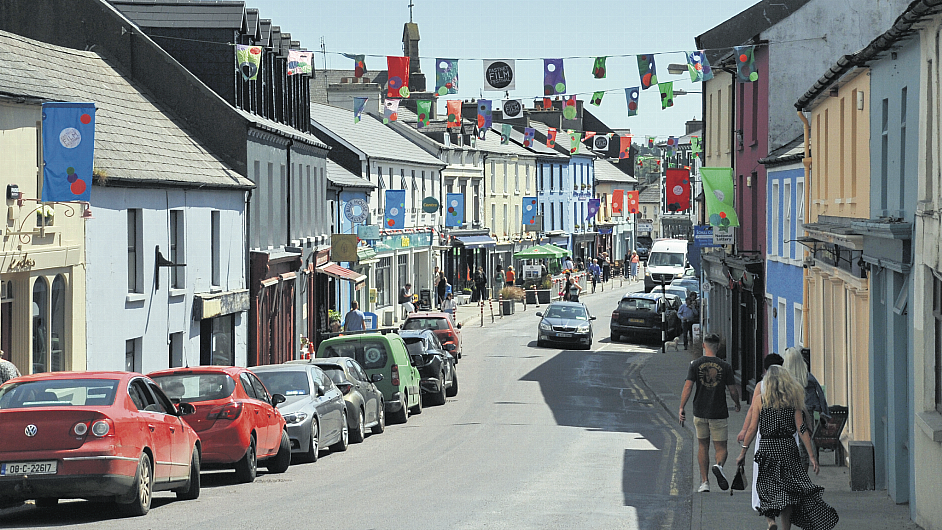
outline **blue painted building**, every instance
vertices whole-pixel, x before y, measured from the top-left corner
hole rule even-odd
[[[766,166],[768,175],[766,207],[769,216],[766,228],[766,305],[768,313],[766,320],[769,324],[767,330],[768,352],[782,355],[787,347],[804,346],[802,334],[803,292],[803,273],[802,260],[805,254],[803,246],[795,240],[803,233],[805,176],[801,160],[803,156],[803,144],[800,136],[760,161]]]

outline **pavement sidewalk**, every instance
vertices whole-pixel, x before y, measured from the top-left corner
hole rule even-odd
[[[834,453],[820,452],[821,472],[817,475],[811,474],[812,482],[825,487],[823,498],[838,511],[840,521],[837,528],[903,530],[921,529],[910,518],[908,505],[896,505],[884,490],[863,492],[850,490],[849,472],[847,467],[833,465]],[[689,486],[692,497],[691,529],[766,529],[765,519],[750,507],[752,482],[751,469],[753,450],[749,449],[746,469],[749,473],[747,490],[731,494],[720,490],[713,475],[709,474],[711,493],[695,493],[700,483],[700,475],[696,457],[697,449],[692,419],[692,402],[687,403],[687,421],[684,428],[688,433],[693,455],[692,461],[693,481]],[[681,394],[689,363],[695,356],[690,351],[669,349],[665,354],[655,353],[641,370],[641,377],[670,415],[677,421]],[[735,459],[741,450],[735,438],[742,426],[749,407],[744,403],[738,414],[729,400],[729,456],[723,470],[731,483],[735,472]],[[711,445],[711,465],[715,462]]]

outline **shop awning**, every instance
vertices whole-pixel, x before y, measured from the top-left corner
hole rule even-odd
[[[455,236],[455,239],[461,243],[466,249],[487,248],[494,248],[498,242],[489,236],[485,235],[474,235],[472,236]]]
[[[359,247],[357,250],[358,264],[363,265],[371,263],[376,262],[376,254],[375,250],[369,247]]]
[[[558,257],[563,257],[572,254],[569,250],[562,248],[550,243],[542,245],[541,247],[557,254]]]
[[[537,246],[518,252],[513,255],[514,259],[549,259],[558,258],[562,256],[554,250],[545,248],[545,246]]]
[[[353,282],[358,287],[365,282],[367,278],[366,276],[342,267],[335,263],[331,262],[327,264],[317,267],[317,272],[325,274],[334,278]]]

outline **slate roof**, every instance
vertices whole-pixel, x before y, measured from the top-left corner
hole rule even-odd
[[[109,0],[112,5],[142,28],[205,28],[232,29],[244,32],[248,30],[244,1],[223,1],[205,2],[190,0]]]
[[[185,186],[251,188],[254,184],[228,167],[182,128],[182,122],[116,70],[107,59],[92,51],[84,51],[50,45],[0,30],[0,63],[5,65],[0,71],[0,95],[32,98],[51,101],[93,101],[96,105],[95,168],[103,171],[109,180],[145,185],[170,185]]]
[[[327,175],[328,180],[334,185],[345,188],[362,188],[367,189],[376,188],[377,186],[369,181],[349,171],[332,160],[328,159],[326,163]]]
[[[545,143],[536,142],[535,148],[542,148],[546,151],[552,151],[558,154],[564,154],[564,156],[570,156],[568,147],[569,141],[568,134],[565,129],[557,129],[556,151],[546,147]],[[548,132],[549,126],[541,122],[531,121],[530,127],[534,129],[545,138]],[[588,148],[584,143],[580,148],[578,155],[587,156],[591,158],[597,158],[599,157]]]
[[[372,158],[436,166],[442,168],[446,165],[437,159],[382,123],[381,119],[364,113],[359,123],[354,123],[353,111],[316,103],[311,103],[311,121],[318,129]]]
[[[776,149],[771,152],[768,157],[759,159],[759,163],[768,166],[776,166],[790,163],[799,162],[804,159],[804,135],[797,137],[783,146]]]
[[[712,64],[717,64],[720,60],[732,53],[731,47],[745,44],[754,37],[786,18],[811,0],[761,0],[761,1],[728,19],[695,38],[698,49],[705,50],[708,61]]]
[[[259,28],[259,10],[256,8],[247,8],[246,11],[247,34],[257,41],[260,37]]]
[[[637,179],[620,170],[617,166],[606,160],[601,158],[594,161],[594,173],[596,182],[607,182],[633,184],[637,184]]]
[[[329,104],[327,97],[328,85],[335,85],[340,84],[343,78],[353,79],[355,76],[355,70],[332,69],[328,70],[317,70],[317,79],[310,82],[310,87],[311,101],[323,104]],[[370,70],[371,64],[371,58],[374,64],[381,61],[381,58],[366,57],[366,61],[367,71],[363,77],[370,79],[370,83],[374,83],[379,85],[379,90],[383,91],[388,78],[388,74],[386,70]],[[350,84],[351,88],[355,88],[365,86],[361,85]],[[343,58],[344,61],[348,61],[351,66],[354,62],[350,59]],[[371,101],[367,104],[373,108],[375,107],[371,106],[377,102]]]
[[[639,203],[660,203],[661,197],[660,191],[658,185],[653,184],[646,187],[640,191],[639,196]]]

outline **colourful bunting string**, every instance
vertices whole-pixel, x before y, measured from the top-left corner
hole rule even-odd
[[[535,129],[528,127],[524,129],[524,135],[523,146],[528,148],[534,146]]]
[[[492,101],[489,100],[482,99],[478,101],[477,122],[478,129],[489,129],[492,125]]]
[[[606,76],[606,61],[607,57],[603,56],[601,57],[597,57],[595,60],[592,72],[593,76],[597,79],[604,79]]]
[[[549,128],[547,134],[547,139],[546,146],[549,148],[555,148],[556,146],[557,128]]]
[[[702,167],[700,171],[703,187],[707,218],[710,225],[724,228],[735,227],[740,225],[733,203],[733,172],[731,168],[710,168]]]
[[[523,225],[531,225],[535,224],[535,219],[538,209],[538,197],[523,197],[522,202],[522,217],[521,221]]]
[[[627,101],[628,116],[633,116],[637,115],[638,109],[638,103],[640,91],[640,87],[632,87],[625,89]]]
[[[600,135],[594,136],[592,144],[592,149],[602,152],[607,152],[609,149],[610,138],[611,136],[609,133],[604,135]]]
[[[260,46],[236,45],[236,60],[240,71],[244,80],[252,81],[256,80],[261,66],[261,56],[264,49]]]
[[[597,91],[595,92],[594,92],[592,97],[590,103],[595,106],[600,106],[604,95],[606,93],[603,91]]]
[[[641,80],[641,87],[643,91],[658,83],[657,82],[656,69],[654,56],[651,54],[644,54],[642,55],[638,55],[637,58]]]
[[[577,115],[577,100],[575,95],[570,96],[563,96],[563,106],[562,113],[564,119],[571,120],[576,119]]]
[[[582,136],[582,132],[569,132],[570,146],[570,154],[575,154],[579,153],[581,142]]]
[[[398,108],[401,100],[397,99],[387,99],[384,103],[384,123],[389,123],[398,120]]]
[[[618,159],[627,159],[629,156],[632,136],[620,136],[619,152]]]
[[[459,227],[463,224],[464,218],[464,213],[465,197],[463,193],[446,193],[445,227]]]
[[[387,98],[408,98],[410,94],[409,88],[409,71],[410,57],[387,56],[388,77],[387,86]]]
[[[354,60],[354,76],[357,78],[362,78],[367,71],[365,63],[365,55],[361,54],[348,54],[344,53],[343,56],[350,59]]]
[[[361,117],[362,113],[368,100],[368,97],[354,97],[354,108],[353,106],[354,114],[354,122],[359,124]]]
[[[611,208],[612,216],[616,216],[619,217],[623,216],[624,190],[618,189],[614,189],[612,195],[612,203]]]
[[[446,104],[447,114],[447,128],[451,128],[460,127],[462,106],[462,100],[448,100]]]
[[[436,59],[436,93],[439,97],[457,93],[458,89],[458,59]]]
[[[666,145],[666,149],[669,156],[673,156],[675,152],[677,145],[677,139],[673,136],[669,136]]]
[[[509,91],[515,89],[515,60],[511,59],[505,59],[501,60],[484,60],[484,90],[493,91]]]
[[[432,101],[428,100],[419,100],[417,103],[417,128],[421,128],[428,127],[431,110]]]
[[[662,106],[662,110],[666,109],[673,106],[673,82],[658,83],[658,86],[660,94]]]
[[[694,156],[699,155],[702,151],[701,143],[701,139],[697,136],[691,136],[691,151]]]
[[[544,97],[542,101],[543,103],[543,109],[545,110],[549,110],[553,108],[552,101],[550,98],[546,98]]]
[[[313,52],[309,51],[293,50],[288,50],[287,75],[312,74]]]
[[[404,228],[405,212],[405,202],[406,190],[385,190],[385,216],[384,228],[389,229],[399,229]]]
[[[655,143],[656,137],[652,136],[646,136],[646,141],[648,148],[653,148],[655,147]]]
[[[708,59],[703,51],[695,51],[693,52],[687,52],[688,71],[692,82],[703,82],[713,79],[713,74]]]
[[[758,74],[755,67],[754,60],[754,52],[755,46],[737,46],[733,48],[735,52],[738,79],[742,82],[754,82],[758,80]]]
[[[593,198],[588,200],[587,207],[587,215],[586,220],[589,220],[596,216],[599,211],[601,207],[601,199]]]
[[[524,106],[522,100],[516,99],[511,99],[509,100],[504,100],[501,107],[504,120],[505,119],[514,119],[522,117],[523,115]]]
[[[565,79],[563,59],[544,59],[544,95],[549,95],[564,94],[566,91],[566,83]]]
[[[586,141],[594,137],[597,133],[593,131],[586,131],[584,135],[584,140],[586,140]]]
[[[640,192],[637,190],[633,190],[626,193],[627,213],[634,214],[640,213],[639,196]]]
[[[504,123],[505,124],[501,124],[501,142],[500,140],[501,145],[507,145],[509,144],[512,131],[512,125]]]
[[[666,169],[666,194],[667,210],[673,212],[681,212],[690,209],[690,183],[689,170],[677,168]]]

